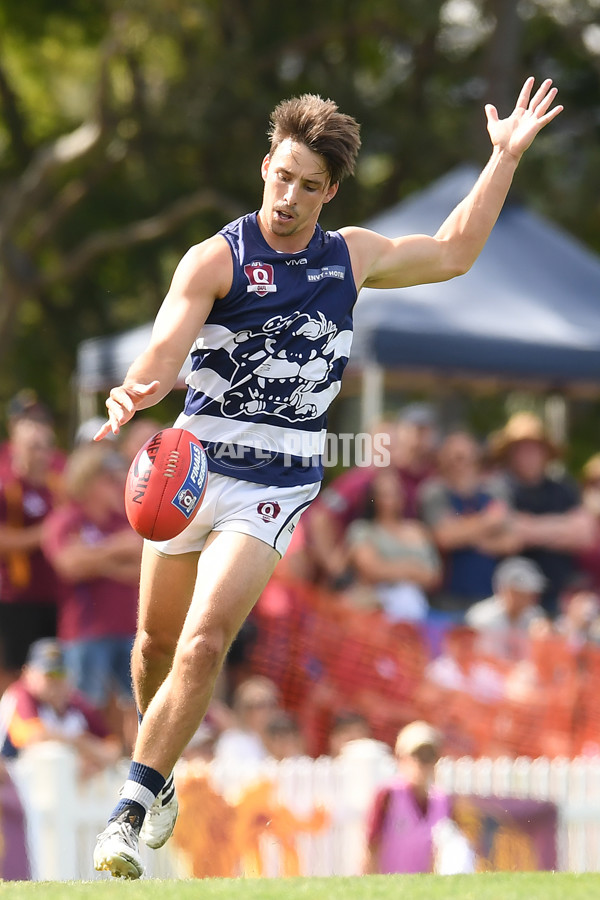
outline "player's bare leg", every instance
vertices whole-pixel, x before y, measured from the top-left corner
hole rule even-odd
[[[134,758],[162,773],[165,777],[169,774],[204,716],[210,700],[216,679],[230,645],[267,583],[279,558],[278,553],[259,539],[236,532],[212,532],[200,557],[195,591],[174,656],[172,667],[146,710],[135,747]]]
[[[196,552],[170,556],[158,555],[151,546],[146,544],[143,551],[137,633],[133,649],[131,664],[135,698],[139,710],[144,713],[153,697],[171,669],[174,655],[193,596],[200,553]]]
[[[198,562],[196,585],[175,651],[170,669],[147,708],[138,734],[133,759],[153,776],[167,778],[206,712],[217,677],[231,643],[270,577],[280,556],[270,546],[255,538],[235,532],[213,532]],[[177,814],[176,799],[173,792],[171,804],[163,811],[166,823],[161,840],[153,843],[135,824],[128,810],[111,822],[99,838],[94,857],[96,868],[106,868],[114,874],[136,879],[142,872],[137,846],[138,831],[150,846],[161,846],[171,833]],[[154,575],[146,585],[151,585],[141,604],[137,663],[143,684],[139,700],[159,679],[160,663],[147,662],[155,656],[166,666],[168,641],[158,644],[160,653],[152,649],[152,636],[162,617],[155,611],[158,600],[156,585],[163,585],[162,605],[168,609],[175,587],[168,577],[171,560],[158,557],[154,562]],[[161,811],[155,802],[150,809],[160,827]],[[183,600],[175,601],[175,614],[181,622]],[[187,584],[186,565],[180,571],[182,588]]]

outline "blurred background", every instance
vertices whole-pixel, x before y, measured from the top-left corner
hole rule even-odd
[[[130,751],[136,725],[125,669],[135,624],[140,543],[123,518],[122,490],[126,469],[142,442],[179,413],[180,389],[130,426],[118,441],[89,446],[106,394],[138,352],[184,251],[260,204],[269,112],[281,99],[307,91],[330,97],[361,123],[363,145],[356,174],[323,211],[324,228],[367,223],[385,233],[432,232],[467,191],[490,153],[483,106],[490,101],[507,116],[527,75],[555,80],[564,111],[536,140],[519,166],[507,206],[481,258],[469,274],[446,285],[402,292],[365,292],[357,308],[355,345],[341,394],[331,409],[330,433],[369,431],[388,437],[392,460],[385,470],[334,457],[321,496],[295,533],[291,549],[232,648],[217,696],[183,763],[212,766],[233,733],[234,760],[220,760],[241,778],[249,739],[258,764],[269,766],[266,793],[222,801],[209,792],[216,818],[265,809],[264,822],[273,820],[272,780],[277,773],[285,866],[262,860],[259,873],[355,874],[374,790],[396,770],[392,750],[397,732],[417,719],[435,724],[442,737],[429,761],[409,751],[410,764],[438,765],[438,782],[450,793],[480,797],[464,816],[487,839],[489,821],[515,829],[527,853],[506,866],[502,848],[479,847],[479,867],[600,869],[600,462],[600,23],[600,0],[305,0],[301,5],[260,0],[3,0],[0,11],[0,694],[1,756],[19,787],[30,829],[30,870],[38,878],[91,877],[89,847],[121,776],[118,766]],[[102,637],[122,653],[105,683],[67,659],[36,672],[30,647],[57,636],[69,646]],[[104,716],[101,726],[89,711],[81,733],[42,731],[24,741],[22,723],[44,707],[55,721],[73,713],[75,687]],[[256,873],[255,846],[213,871],[210,827],[201,848],[187,848],[193,875]],[[72,792],[66,824],[43,817],[35,781]],[[198,790],[208,791],[204,768],[181,787],[197,829]],[[550,833],[551,853],[533,858],[532,820]],[[539,803],[508,812],[485,804],[491,794]],[[15,832],[23,844],[23,814],[12,792],[0,805],[15,810]],[[56,833],[69,846],[64,869],[54,870]],[[285,842],[289,830],[300,835],[298,859]],[[24,848],[22,868],[4,878],[28,878]],[[62,805],[51,796],[41,805],[59,814]],[[383,815],[376,802],[369,835]],[[274,764],[303,756],[296,769]],[[315,791],[298,787],[310,771]]]
[[[33,388],[54,413],[60,440],[66,444],[73,434],[77,413],[73,380],[78,346],[86,338],[114,334],[153,319],[181,253],[239,214],[258,207],[262,188],[258,168],[266,147],[268,113],[281,98],[309,90],[330,97],[362,123],[363,146],[356,178],[348,182],[322,218],[325,227],[362,223],[465,162],[484,163],[489,147],[482,106],[492,101],[507,115],[526,75],[554,78],[566,111],[538,139],[518,170],[512,195],[579,238],[591,249],[600,252],[600,30],[597,0],[421,0],[399,4],[388,0],[292,4],[199,0],[100,2],[32,0],[25,5],[6,0],[0,11],[0,179],[2,212],[0,228],[0,414],[21,386]],[[501,409],[495,396],[475,413],[488,428]],[[584,425],[574,437],[582,461],[590,449]],[[179,396],[167,401],[158,418],[169,420],[181,402]]]

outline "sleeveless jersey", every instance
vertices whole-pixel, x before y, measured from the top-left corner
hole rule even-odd
[[[318,225],[306,250],[295,253],[277,252],[263,238],[254,212],[226,225],[219,233],[228,241],[233,259],[233,283],[227,295],[215,303],[191,351],[191,370],[184,409],[174,425],[191,430],[206,447],[209,470],[253,482],[277,486],[303,485],[321,481],[323,474],[322,456],[325,446],[327,409],[338,392],[352,342],[352,311],[357,295],[346,242],[338,232],[324,232]]]

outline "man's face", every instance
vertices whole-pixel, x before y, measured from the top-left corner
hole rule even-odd
[[[526,609],[534,606],[539,603],[540,593],[536,591],[525,590],[512,586],[507,585],[501,592],[504,599],[506,611],[510,614],[518,615]]]
[[[63,671],[46,673],[34,666],[27,666],[25,671],[28,688],[37,700],[48,705],[58,712],[62,713],[66,707],[71,690],[68,679]]]
[[[419,792],[427,792],[433,783],[435,774],[435,766],[439,758],[439,753],[435,748],[427,746],[416,749],[412,754],[402,757],[398,761],[399,769],[405,781],[411,786]]]
[[[276,249],[287,249],[291,252],[303,249],[310,240],[323,205],[331,200],[337,191],[338,184],[329,184],[329,177],[323,158],[303,145],[286,138],[277,148],[271,157],[266,156],[262,163],[261,172],[264,182],[263,200],[259,218],[262,227],[268,231],[269,237],[275,239]]]
[[[508,459],[509,467],[520,481],[535,484],[542,480],[549,460],[548,450],[542,442],[534,440],[522,440],[515,443],[509,450]]]
[[[469,436],[462,434],[456,434],[448,437],[442,446],[440,452],[440,465],[444,472],[450,475],[459,475],[477,470],[479,461],[479,453],[476,444]]]
[[[35,483],[43,483],[50,467],[54,445],[54,434],[52,428],[47,424],[31,419],[21,419],[15,425],[11,435],[12,455],[16,471]]]

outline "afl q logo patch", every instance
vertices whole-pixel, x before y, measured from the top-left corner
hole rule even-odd
[[[268,523],[275,520],[281,511],[281,507],[277,501],[262,501],[257,506],[257,513],[262,518],[265,523]]]
[[[269,293],[278,291],[274,281],[274,269],[272,265],[263,263],[259,261],[255,261],[244,266],[244,271],[249,283],[247,287],[247,292],[255,292],[261,297]]]
[[[191,490],[184,488],[179,492],[178,499],[179,504],[182,509],[189,513],[193,510],[198,500],[198,496],[194,494]]]

